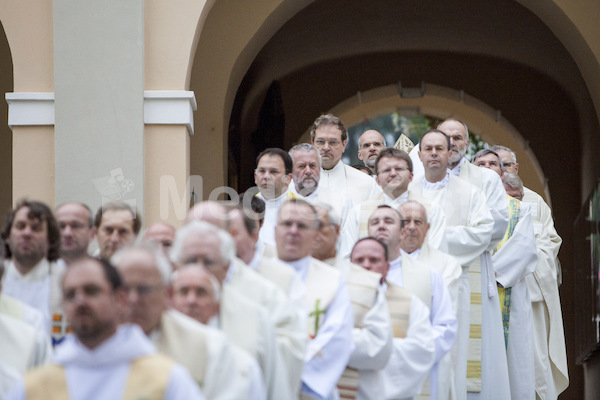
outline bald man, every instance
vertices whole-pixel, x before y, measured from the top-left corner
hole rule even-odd
[[[375,175],[375,161],[378,155],[385,146],[386,146],[384,137],[376,130],[367,130],[361,135],[359,139],[358,158],[363,161],[364,165],[371,171],[371,175]]]

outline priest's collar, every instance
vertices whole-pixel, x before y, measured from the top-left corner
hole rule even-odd
[[[312,257],[309,255],[307,256],[302,258],[291,262],[280,260],[281,261],[289,265],[294,268],[294,269],[298,275],[302,280],[303,281],[305,281],[310,261]]]
[[[264,249],[264,244],[262,241],[258,240],[255,244],[254,249],[254,253],[253,257],[249,263],[247,264],[251,269],[256,270],[257,270],[261,261]]]
[[[424,175],[423,179],[423,188],[427,190],[437,190],[445,188],[448,184],[449,180],[449,172],[447,172],[445,177],[440,181],[436,182],[432,182],[434,183],[428,181]]]
[[[402,248],[401,250],[400,248],[401,256],[405,255],[411,258],[415,259],[419,257],[421,250],[421,248],[419,248],[417,249],[411,253],[409,253],[405,252]]]
[[[285,190],[280,196],[270,199],[266,199],[260,193],[260,197],[265,201],[266,206],[272,205],[277,203],[282,202],[287,199],[288,191],[289,190]]]
[[[6,265],[6,270],[5,274],[13,279],[26,282],[31,282],[45,280],[51,273],[52,264],[45,258],[43,258],[25,274],[23,275],[18,269],[11,258]]]
[[[384,203],[387,205],[393,206],[397,206],[402,204],[408,200],[408,190],[406,190],[406,191],[396,198],[393,198],[387,194],[388,193],[383,192],[384,198]]]
[[[235,272],[234,269],[238,267],[237,266],[234,259],[231,259],[229,265],[226,276],[223,282],[223,286],[224,285],[230,282],[231,278],[232,279]]]
[[[453,168],[448,170],[450,171],[450,173],[456,176],[459,176],[462,165],[467,161],[465,157],[462,157],[458,164]]]
[[[401,268],[402,264],[402,254],[401,254],[395,259],[390,261],[390,272],[392,269],[396,269]]]
[[[319,186],[316,187],[313,192],[306,196],[303,195],[298,192],[296,188],[295,183],[293,180],[290,185],[288,190],[293,193],[299,196],[310,199],[316,198],[318,196]]]
[[[331,169],[330,170],[326,170],[321,167],[321,173],[332,174],[344,169],[344,164],[341,159],[340,159],[336,165]]]

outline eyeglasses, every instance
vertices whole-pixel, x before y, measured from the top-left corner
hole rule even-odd
[[[387,168],[383,170],[379,171],[378,170],[378,175],[387,175],[389,174],[393,171],[399,173],[408,170],[408,168],[402,167],[395,167],[393,168]]]
[[[311,230],[316,228],[314,225],[312,226],[306,223],[288,220],[283,220],[285,221],[281,221],[276,224],[286,229],[291,229],[295,224],[297,228],[297,229],[302,231]]]
[[[322,147],[326,145],[324,144],[329,144],[330,147],[336,147],[343,143],[338,140],[328,140],[318,139],[314,141],[314,145],[317,147]]]

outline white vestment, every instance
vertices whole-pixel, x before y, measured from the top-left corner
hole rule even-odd
[[[393,349],[388,362],[381,373],[386,400],[411,399],[419,393],[434,363],[435,357],[435,343],[429,317],[429,309],[416,295],[411,295],[407,327],[406,332],[403,332],[403,337],[393,337]],[[388,300],[389,313],[393,314],[398,312]],[[386,292],[391,289],[384,283],[383,288]]]
[[[374,179],[367,175],[350,166],[346,165],[340,160],[332,169],[328,170],[321,168],[319,186],[342,196],[350,197],[354,205],[374,196],[382,190],[376,183]]]
[[[262,370],[263,380],[269,399],[294,399],[290,386],[287,372],[277,346],[277,338],[275,334],[275,329],[268,315],[267,309],[239,292],[237,288],[225,284],[222,291],[219,315],[211,321],[211,325],[221,328],[231,341],[254,357]]]
[[[312,193],[307,196],[300,195],[296,189],[294,181],[292,180],[289,186],[289,191],[312,203],[322,203],[327,204],[334,208],[339,215],[340,219],[340,226],[344,226],[346,220],[349,212],[353,205],[352,200],[346,196],[329,189],[318,186]]]
[[[5,399],[8,394],[22,377],[20,373],[14,368],[10,365],[0,360],[0,398]]]
[[[45,338],[49,346],[51,347],[51,340],[49,334],[47,333],[46,322],[42,313],[38,310],[22,302],[0,292],[0,314],[5,314],[16,318],[26,323],[34,328],[37,333]]]
[[[52,339],[52,344],[55,345],[60,342],[65,335],[67,330],[67,324],[62,305],[62,296],[61,281],[65,268],[63,264],[51,263],[44,258],[26,274],[22,276],[10,259],[5,262],[6,270],[2,286],[4,293],[40,311],[44,318],[44,324]]]
[[[264,251],[265,245],[259,240],[255,245],[254,256],[247,266],[258,273],[265,278],[276,284],[287,296],[293,305],[299,312],[304,319],[305,312],[304,307],[306,294],[304,284],[297,275],[292,267],[282,262],[275,256],[267,256]]]
[[[346,370],[344,374],[352,375],[352,370],[358,372],[358,386],[356,396],[356,400],[378,400],[383,398],[383,392],[381,372],[389,360],[393,344],[393,336],[391,325],[390,316],[384,291],[380,284],[381,275],[364,269],[342,258],[325,260],[326,263],[333,266],[341,272],[346,281],[354,311],[354,323],[353,335],[354,350],[347,365],[351,370]],[[342,392],[341,386],[344,382],[344,375],[337,385]]]
[[[532,307],[526,280],[526,276],[530,275],[535,269],[538,259],[536,248],[530,209],[525,204],[521,204],[518,221],[511,236],[493,256],[493,262],[496,273],[496,280],[505,288],[511,288],[510,300],[509,329],[507,347],[507,355],[511,393],[511,400],[535,400],[535,385]]]
[[[42,333],[35,331],[35,329],[23,321],[5,314],[0,314],[0,359],[15,369],[21,374],[34,367],[42,365],[46,363],[50,360],[51,352],[51,348],[46,336]]]
[[[431,247],[426,242],[420,249],[410,254],[416,254],[417,259],[440,272],[443,278],[449,293],[452,304],[452,309],[456,317],[459,315],[459,293],[461,282],[462,272],[462,268],[458,262],[451,256],[436,249]],[[452,354],[448,353],[437,363],[438,367],[438,378],[437,399],[456,398],[456,391],[454,379],[454,362],[452,358]],[[449,391],[451,397],[445,396]]]
[[[302,394],[321,400],[338,398],[336,385],[348,362],[353,349],[352,332],[354,324],[352,307],[346,285],[340,272],[326,264],[311,257],[306,257],[296,261],[288,263],[306,284],[307,298],[307,309],[310,319],[305,331],[314,336],[309,342],[305,353],[301,388]]]
[[[568,387],[569,382],[563,324],[557,278],[559,268],[557,256],[562,240],[556,232],[549,207],[537,193],[525,188],[524,203],[531,207],[535,235],[538,254],[538,261],[534,273],[527,277],[527,282],[531,297],[534,326],[534,348],[536,383],[536,391],[542,400],[553,400]]]
[[[496,233],[500,221],[494,220],[484,193],[475,186],[450,174],[441,181],[433,184],[426,181],[423,177],[412,181],[408,189],[438,204],[445,210],[447,224],[444,234],[447,250],[463,267],[463,275],[460,295],[459,318],[456,353],[455,385],[458,399],[465,399],[467,384],[467,360],[475,354],[480,354],[481,362],[481,382],[475,375],[469,398],[495,399],[510,397],[508,372],[500,308],[494,272],[489,249],[493,237],[498,237],[498,242],[503,236]],[[481,341],[475,335],[474,340],[470,339],[471,325],[480,326],[481,332]],[[471,286],[475,292],[481,292],[481,304],[471,304]],[[508,222],[508,213],[504,196],[504,208],[506,212],[504,232]],[[475,312],[471,317],[471,306]],[[476,273],[479,265],[481,273]],[[501,217],[501,213],[497,213],[496,217]],[[472,270],[469,274],[469,264]]]
[[[408,254],[401,250],[401,256],[392,262],[386,280],[410,291],[422,300],[430,309],[430,319],[435,345],[435,361],[431,371],[430,382],[430,394],[432,399],[441,398],[448,398],[452,387],[449,376],[450,370],[446,365],[450,359],[444,360],[443,377],[439,372],[439,364],[452,348],[455,342],[458,326],[457,318],[452,305],[451,297],[443,277],[439,271],[417,259],[419,253],[415,252]],[[438,380],[441,384],[440,393],[438,393]],[[417,282],[421,277],[426,278],[421,282]]]
[[[340,247],[338,253],[344,256],[349,256],[354,245],[360,238],[368,236],[368,220],[372,212],[376,210],[379,205],[385,204],[398,210],[399,206],[403,204],[408,200],[415,200],[421,203],[425,208],[427,212],[427,218],[430,225],[426,240],[435,248],[442,246],[443,238],[443,228],[445,225],[445,215],[442,209],[437,204],[429,202],[407,191],[395,198],[392,198],[383,192],[358,204],[354,205],[350,211],[345,225],[340,233]]]
[[[262,242],[276,247],[274,230],[277,223],[277,218],[280,207],[291,197],[291,192],[287,190],[276,198],[270,199],[265,199],[260,192],[256,195],[265,202],[265,209],[263,223],[259,231],[259,238]],[[296,198],[296,195],[292,196]]]
[[[247,352],[240,347],[232,343],[232,351],[235,361],[238,378],[238,386],[240,390],[237,399],[242,398],[250,400],[266,400],[267,398],[266,388],[264,386],[261,369],[256,360]]]
[[[106,340],[93,350],[89,349],[82,344],[72,335],[68,335],[62,344],[56,348],[56,352],[52,358],[53,363],[63,366],[70,400],[95,400],[120,399],[126,384],[131,362],[137,358],[156,353],[156,349],[138,326],[127,324],[120,326],[115,334]],[[165,400],[193,400],[204,399],[202,393],[185,368],[177,364],[172,365],[164,397]],[[26,400],[25,389],[21,382],[7,398],[11,400]]]
[[[230,264],[227,278],[224,285],[234,288],[241,294],[254,301],[265,308],[274,327],[277,338],[276,342],[280,355],[278,363],[283,363],[276,369],[280,372],[287,373],[288,377],[288,384],[292,393],[296,393],[300,383],[300,379],[307,340],[305,327],[306,323],[306,314],[302,315],[305,308],[299,309],[298,299],[290,299],[276,284],[265,278],[247,266],[239,258],[235,258]],[[303,294],[300,289],[300,297]],[[296,300],[295,306],[293,300]]]
[[[235,400],[248,394],[239,387],[241,386],[236,374],[232,373],[236,368],[236,363],[232,353],[231,347],[224,333],[198,322],[175,310],[163,311],[159,327],[149,335],[158,351],[168,356],[186,368],[202,390],[203,394],[210,399]]]

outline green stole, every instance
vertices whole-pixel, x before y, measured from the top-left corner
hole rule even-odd
[[[502,315],[502,319],[505,341],[505,348],[508,344],[509,328],[511,301],[511,288],[505,288],[498,284],[498,292]],[[503,239],[498,244],[494,251],[495,254],[508,240],[512,235],[518,222],[520,213],[520,201],[512,197],[507,195],[508,201],[509,223]]]

